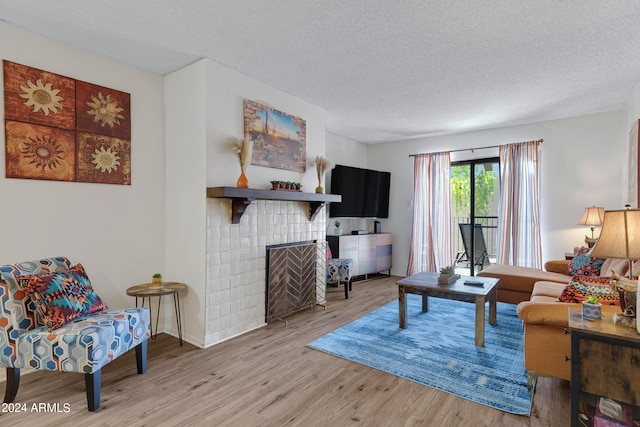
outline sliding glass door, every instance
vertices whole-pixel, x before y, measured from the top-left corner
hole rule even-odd
[[[498,205],[500,188],[499,179],[499,158],[484,158],[452,163],[450,188],[453,220],[452,238],[456,271],[461,274],[473,276],[488,265],[495,262],[497,242],[497,227]]]

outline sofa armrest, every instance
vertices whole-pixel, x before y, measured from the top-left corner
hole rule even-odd
[[[565,274],[565,270],[567,266],[571,261],[569,260],[550,260],[552,261],[547,261],[544,265],[544,269],[549,272],[552,272]]]
[[[568,309],[572,306],[580,306],[577,304],[554,302],[538,302],[526,301],[518,304],[517,309],[517,314],[525,323],[538,324],[545,324],[563,327],[568,327]]]

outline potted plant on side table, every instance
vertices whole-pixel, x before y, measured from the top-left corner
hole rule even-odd
[[[152,282],[150,287],[153,288],[159,288],[163,287],[162,277],[160,273],[157,273],[152,276]]]
[[[589,295],[582,303],[582,314],[584,319],[591,320],[600,320],[602,315],[602,306],[598,299],[596,295]]]
[[[342,235],[342,230],[340,221],[335,220],[337,221],[334,222],[335,230],[335,235]]]

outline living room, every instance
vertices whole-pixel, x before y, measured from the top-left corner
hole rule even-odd
[[[324,109],[205,58],[166,76],[147,71],[42,36],[0,20],[0,38],[11,41],[0,45],[2,59],[130,93],[132,101],[132,186],[119,186],[1,178],[0,194],[12,209],[3,208],[2,229],[1,265],[60,254],[84,265],[100,295],[111,307],[129,307],[135,301],[125,293],[128,286],[149,281],[152,273],[161,272],[166,279],[188,283],[189,291],[182,296],[184,337],[187,342],[199,348],[211,347],[264,325],[252,318],[238,330],[229,326],[233,319],[231,286],[244,279],[234,271],[226,282],[219,281],[214,265],[208,269],[211,209],[228,211],[228,203],[206,199],[206,187],[234,186],[240,171],[236,159],[222,144],[227,136],[242,134],[242,100],[261,100],[307,120],[307,157],[323,155],[337,163],[392,172],[389,218],[381,221],[383,230],[394,233],[393,275],[404,277],[408,258],[412,195],[412,162],[408,155],[429,151],[476,148],[475,152],[459,154],[486,157],[496,153],[481,147],[544,138],[540,159],[543,260],[563,258],[566,252],[581,244],[588,229],[575,225],[586,206],[597,205],[612,209],[622,208],[627,199],[629,131],[640,115],[640,88],[637,84],[628,94],[626,102],[617,109],[579,116],[456,134],[418,138],[400,142],[366,144],[326,131],[326,113]],[[267,188],[271,179],[301,181],[306,192],[318,185],[311,165],[304,174],[252,166],[248,167],[249,187]],[[171,335],[178,336],[170,304],[161,311],[161,329]],[[326,211],[316,219],[325,231],[330,225]],[[231,233],[224,239],[235,240]]]

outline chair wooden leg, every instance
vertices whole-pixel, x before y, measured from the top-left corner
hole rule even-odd
[[[95,411],[99,409],[100,405],[100,398],[101,376],[101,370],[98,370],[91,374],[85,374],[85,383],[87,399],[88,411]]]
[[[145,340],[135,347],[137,370],[138,374],[142,374],[146,372],[147,364],[147,345],[148,341]]]
[[[13,402],[17,394],[18,389],[20,380],[20,369],[18,368],[6,367],[6,387],[5,392],[4,403],[9,403]]]
[[[349,297],[349,283],[344,281],[341,282],[343,283],[345,290],[345,299],[348,299]]]

